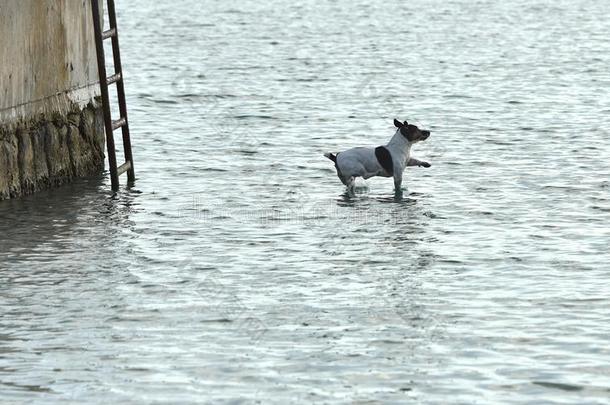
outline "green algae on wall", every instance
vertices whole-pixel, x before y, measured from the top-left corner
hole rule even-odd
[[[75,178],[100,173],[104,167],[104,130],[102,112],[100,107],[92,103],[81,110],[75,110],[65,116],[61,115],[54,117],[41,116],[38,120],[22,121],[8,130],[0,128],[0,200],[27,194],[52,186],[56,186],[70,181]]]

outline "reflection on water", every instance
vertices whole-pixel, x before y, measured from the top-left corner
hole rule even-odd
[[[609,96],[599,89],[607,82],[610,48],[605,1],[478,3],[455,1],[439,4],[424,0],[406,4],[337,1],[323,4],[194,2],[157,3],[136,0],[119,2],[124,64],[138,181],[134,187],[112,195],[106,175],[0,204],[0,397],[3,402],[235,402],[430,402],[523,402],[603,403],[610,392],[607,343],[610,321],[607,283],[610,242]],[[414,147],[413,156],[432,162],[430,169],[407,168],[403,197],[395,197],[391,178],[361,181],[354,195],[346,194],[324,152],[388,142],[394,116],[432,129],[431,139]]]
[[[54,260],[60,255],[72,255],[84,259],[86,254],[97,254],[96,250],[113,244],[122,229],[128,229],[133,225],[128,216],[137,209],[137,192],[126,189],[119,194],[113,194],[107,190],[105,178],[95,177],[81,180],[61,188],[42,191],[35,195],[2,202],[0,214],[3,220],[0,224],[0,234],[4,235],[3,241],[3,254],[7,254],[5,263],[31,265],[37,261]]]

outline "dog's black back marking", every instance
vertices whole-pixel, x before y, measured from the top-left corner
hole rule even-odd
[[[389,176],[393,176],[393,162],[392,157],[390,153],[387,148],[383,146],[378,146],[380,147],[375,148],[375,154],[378,161],[383,168]]]

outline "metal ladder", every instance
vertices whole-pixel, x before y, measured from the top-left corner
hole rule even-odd
[[[99,0],[91,0],[98,69],[99,74],[107,148],[112,189],[116,191],[119,187],[119,176],[127,171],[128,183],[133,183],[135,179],[134,167],[129,130],[121,61],[119,47],[119,43],[114,0],[107,0],[109,23],[110,28],[103,32],[102,21],[100,17]],[[120,119],[112,120],[109,99],[108,86],[114,83],[117,87],[117,91],[120,115]],[[107,77],[103,41],[111,37],[114,66],[114,74]],[[122,128],[122,134],[125,162],[117,167],[115,145],[113,133],[118,128]]]

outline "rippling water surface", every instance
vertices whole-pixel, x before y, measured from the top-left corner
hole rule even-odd
[[[610,137],[610,39],[610,3],[603,1],[344,1],[175,1],[118,0],[119,21],[138,180],[136,186],[112,196],[106,176],[0,204],[0,396],[3,403],[37,400],[61,402],[296,402],[553,403],[607,403],[610,393]],[[394,116],[428,127],[433,136],[413,149],[413,156],[432,162],[432,168],[408,168],[403,199],[394,199],[391,179],[360,181],[356,197],[348,197],[323,153],[361,145],[379,146],[391,137]]]

